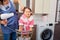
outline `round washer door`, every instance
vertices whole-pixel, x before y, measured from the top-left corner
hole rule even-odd
[[[41,34],[41,39],[44,40],[50,40],[50,39],[52,36],[52,30],[50,29],[45,29]]]

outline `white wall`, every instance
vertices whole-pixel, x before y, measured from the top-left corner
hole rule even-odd
[[[50,0],[35,0],[35,13],[38,14],[36,13],[40,14],[47,13],[49,14],[50,8]]]
[[[57,20],[56,18],[57,22],[60,22],[60,11],[59,13],[60,9],[60,0],[58,1],[58,5],[57,16]]]
[[[55,22],[55,18],[56,12],[56,6],[57,0],[50,0],[50,12],[48,16],[48,22]]]
[[[48,15],[48,21],[47,21],[48,23],[54,23],[55,22],[55,15],[56,15],[56,3],[57,3],[57,0],[50,0],[50,8],[49,8],[50,11]],[[38,18],[35,20],[40,21],[40,16],[37,15],[40,15],[40,14],[35,14],[37,16],[33,18]],[[38,6],[35,7],[38,8]],[[39,19],[39,20],[37,20],[37,19]],[[38,3],[38,2],[37,2]],[[37,5],[38,5],[38,4]],[[49,5],[48,5],[49,6]]]

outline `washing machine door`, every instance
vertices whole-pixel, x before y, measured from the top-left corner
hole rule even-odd
[[[52,36],[52,30],[50,29],[45,29],[41,34],[41,39],[44,40],[50,40],[50,39]]]

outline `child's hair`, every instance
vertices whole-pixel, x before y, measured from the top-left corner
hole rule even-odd
[[[24,14],[25,10],[25,9],[29,9],[31,13],[32,16],[32,10],[28,7],[24,7],[23,12]]]
[[[0,4],[3,4],[3,0],[0,0]]]

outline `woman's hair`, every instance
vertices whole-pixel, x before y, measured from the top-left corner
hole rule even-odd
[[[3,4],[3,0],[0,0],[0,4]]]
[[[23,12],[24,14],[25,10],[25,9],[29,9],[31,13],[32,16],[32,10],[28,7],[24,7]]]

